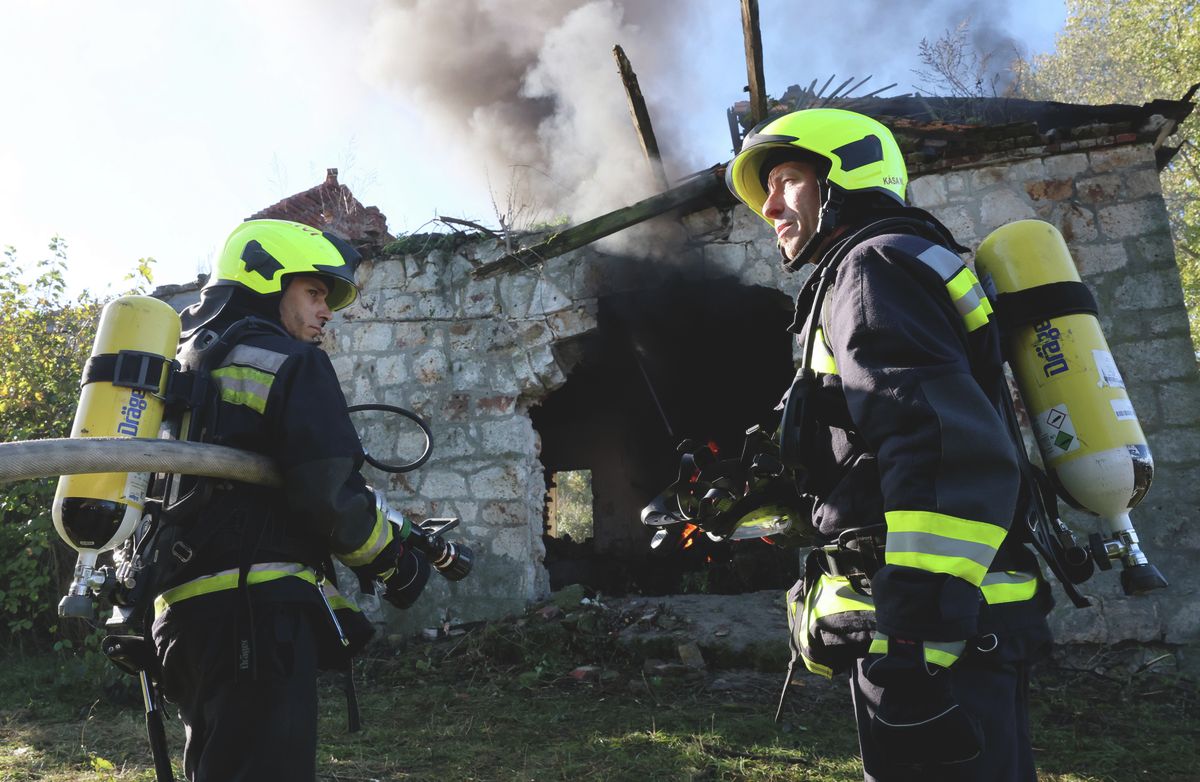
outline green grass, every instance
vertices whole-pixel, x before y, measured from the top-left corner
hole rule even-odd
[[[589,622],[569,614],[565,621],[544,621],[535,616],[478,627],[466,636],[415,644],[398,653],[381,650],[357,663],[356,672],[364,728],[348,734],[340,676],[322,679],[319,779],[344,782],[372,780],[630,780],[637,782],[684,780],[857,780],[861,778],[846,686],[806,677],[794,689],[782,725],[771,722],[780,674],[744,671],[666,678],[646,676],[638,659],[612,642],[621,618],[594,614]],[[1182,781],[1200,779],[1200,708],[1195,684],[1151,672],[1109,678],[1089,672],[1042,668],[1034,680],[1034,734],[1041,779],[1062,782]],[[139,704],[120,705],[97,688],[56,686],[56,668],[45,660],[3,660],[0,681],[0,781],[153,780]],[[605,672],[602,682],[581,683],[568,675],[576,664],[598,664]],[[168,729],[173,758],[182,754],[182,731],[174,721]]]

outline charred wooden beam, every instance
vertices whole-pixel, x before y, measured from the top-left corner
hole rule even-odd
[[[742,17],[748,75],[752,125],[755,126],[767,118],[767,97],[765,84],[763,52],[759,20],[758,0],[742,0]]]
[[[724,186],[724,165],[717,165],[686,180],[680,184],[654,196],[572,227],[553,235],[541,242],[477,267],[473,272],[475,279],[484,279],[509,271],[528,268],[634,225],[672,210],[700,204],[705,200],[723,199],[727,192]]]
[[[668,184],[659,149],[646,104],[639,85],[637,76],[621,45],[615,45],[613,52],[625,90],[633,124],[657,188],[661,190],[667,189]]]

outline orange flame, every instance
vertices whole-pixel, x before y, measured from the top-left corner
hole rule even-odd
[[[683,543],[682,548],[686,549],[692,547],[696,541],[693,535],[699,528],[695,525],[687,523],[683,529],[682,536]]]

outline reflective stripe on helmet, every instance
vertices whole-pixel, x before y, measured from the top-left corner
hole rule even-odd
[[[156,618],[172,605],[197,596],[237,588],[239,580],[239,571],[236,567],[220,572],[199,577],[168,590],[157,597],[154,604]],[[270,582],[287,577],[296,577],[316,586],[317,580],[315,571],[299,563],[285,563],[275,562],[255,564],[251,566],[247,575],[247,584],[252,585]]]
[[[916,511],[888,511],[885,515],[888,530],[884,555],[886,564],[910,567],[928,572],[949,574],[962,578],[975,586],[980,586],[991,562],[1007,532],[1005,528],[989,523],[969,520],[934,512]]]

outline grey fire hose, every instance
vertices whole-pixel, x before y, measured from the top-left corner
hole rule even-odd
[[[282,481],[274,462],[266,456],[223,446],[162,439],[140,439],[120,437],[98,437],[94,438],[64,438],[0,443],[0,485],[16,481],[72,474],[137,472],[165,472],[234,480],[253,484],[280,486]]]
[[[0,443],[0,485],[15,481],[72,474],[162,472],[234,480],[258,485],[281,486],[283,481],[273,460],[266,456],[223,446],[173,440],[114,437],[66,438]],[[441,534],[457,525],[458,518],[446,519],[431,519],[413,526],[412,544],[426,555],[435,569],[448,579],[455,581],[465,578],[472,568],[473,554],[467,546],[443,540]]]

